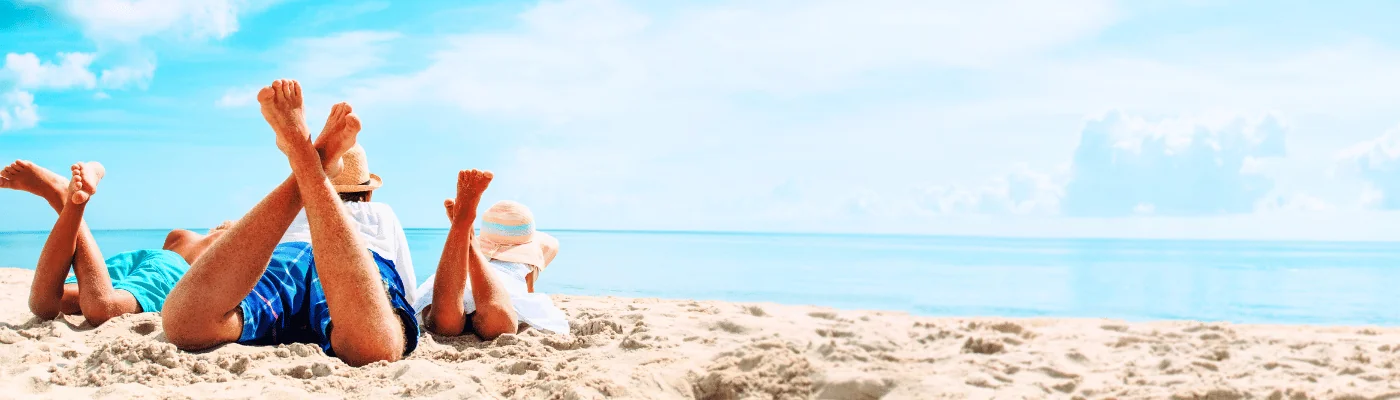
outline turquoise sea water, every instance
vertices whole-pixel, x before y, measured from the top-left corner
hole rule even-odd
[[[537,289],[546,293],[704,299],[822,305],[850,309],[881,309],[940,316],[1053,316],[1122,318],[1130,320],[1167,319],[1221,320],[1245,323],[1279,323],[1400,325],[1400,245],[1389,243],[1177,241],[1084,239],[1015,239],[951,237],[554,231],[562,249],[554,264],[543,273]],[[0,233],[0,265],[33,267],[46,234],[41,233]],[[408,235],[419,280],[427,277],[436,266],[446,230],[414,229]],[[95,234],[105,254],[147,247],[160,247],[166,231],[100,231]]]

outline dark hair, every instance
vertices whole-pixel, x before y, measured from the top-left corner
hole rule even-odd
[[[344,202],[364,202],[368,201],[371,191],[364,191],[362,192],[347,192],[339,193],[340,198]]]

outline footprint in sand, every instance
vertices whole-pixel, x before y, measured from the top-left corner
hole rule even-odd
[[[154,321],[142,321],[135,324],[130,328],[132,332],[142,336],[150,335],[160,328],[159,322]]]
[[[711,325],[711,330],[720,330],[734,334],[745,334],[751,330],[747,327],[739,324],[730,320],[720,320]]]

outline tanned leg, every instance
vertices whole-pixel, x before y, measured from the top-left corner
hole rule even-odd
[[[188,350],[198,350],[238,340],[242,327],[238,311],[239,303],[250,293],[261,277],[280,239],[304,206],[295,176],[287,178],[242,218],[205,249],[167,297],[163,313],[163,323],[168,339],[178,347]],[[324,154],[333,160],[317,165],[338,166],[340,157],[353,146],[360,124],[348,105],[343,103],[334,106],[326,131],[318,139],[313,154]],[[265,117],[278,134],[278,145],[282,148],[281,130],[291,129],[288,122],[296,124],[295,129],[304,134],[306,127],[299,117],[294,121],[287,121],[279,111],[271,110],[280,104],[281,92],[300,89],[292,81],[280,80],[261,90],[258,96]],[[340,130],[331,129],[330,121],[355,120],[338,125]]]
[[[76,250],[66,256],[70,262],[61,265],[50,263],[48,267],[36,268],[36,274],[31,287],[30,304],[31,312],[42,319],[52,319],[60,313],[73,315],[80,314],[78,285],[67,285],[63,283],[69,271],[73,257],[85,258],[86,253],[98,253],[98,247],[86,225],[80,221],[78,230]],[[26,160],[17,160],[0,170],[0,188],[18,190],[33,194],[45,200],[56,213],[62,213],[65,201],[64,196],[70,181],[66,178]],[[50,260],[64,258],[60,252],[51,252]],[[41,262],[46,258],[41,254]]]
[[[457,187],[457,200],[444,203],[452,217],[452,222],[436,274],[432,306],[427,317],[431,319],[431,330],[442,335],[459,335],[467,322],[463,302],[468,279],[471,285],[471,294],[477,307],[472,322],[475,333],[485,339],[490,340],[506,333],[515,333],[518,325],[518,318],[505,289],[488,270],[488,260],[475,246],[473,226],[481,196],[493,178],[490,172],[474,170],[459,171]]]
[[[72,166],[72,176],[66,197],[67,201],[46,247],[46,253],[50,242],[61,242],[62,250],[72,255],[72,264],[78,283],[79,305],[81,312],[91,325],[100,325],[113,317],[142,311],[139,304],[131,293],[114,289],[103,256],[95,249],[74,254],[77,236],[85,209],[98,184],[105,174],[105,169],[99,162],[77,163]]]
[[[292,81],[277,90],[263,105],[264,114],[277,132],[278,147],[287,155],[301,194],[314,244],[312,248],[333,326],[330,341],[338,357],[350,365],[358,366],[378,361],[394,361],[401,358],[405,345],[404,328],[392,309],[384,291],[377,265],[352,225],[333,186],[323,170],[323,166],[302,122],[302,94],[299,84]]]

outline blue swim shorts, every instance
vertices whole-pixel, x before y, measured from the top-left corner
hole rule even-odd
[[[335,356],[330,341],[332,324],[324,292],[317,273],[311,245],[304,242],[280,243],[276,248],[267,268],[255,287],[240,304],[243,320],[242,332],[237,343],[252,345],[271,345],[295,343],[318,344],[328,355]],[[402,282],[392,262],[371,251],[391,305],[403,324],[406,356],[416,348],[420,331],[416,318],[404,294]]]
[[[140,312],[160,312],[169,293],[180,279],[189,270],[189,264],[177,253],[165,250],[156,249],[152,250],[139,250],[120,253],[104,260],[113,288],[131,293],[141,308]],[[65,280],[65,284],[77,284],[77,276],[70,276]]]

